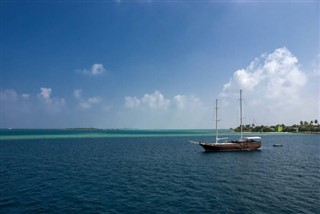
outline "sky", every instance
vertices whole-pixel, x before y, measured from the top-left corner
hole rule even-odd
[[[291,125],[320,118],[320,3],[316,1],[177,1],[38,1],[15,1],[3,0],[1,4],[1,119],[0,128],[74,128],[79,127],[153,129],[197,129],[214,127],[214,107],[216,98],[219,103],[219,127],[224,128],[238,127],[239,122],[239,89],[243,90],[244,124],[269,125],[282,124]]]

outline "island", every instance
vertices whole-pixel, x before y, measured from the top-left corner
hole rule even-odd
[[[270,126],[250,124],[244,125],[242,126],[243,132],[281,132],[300,133],[316,133],[320,134],[320,124],[319,124],[317,119],[313,120],[315,121],[306,122],[308,121],[300,121],[300,124],[296,124],[289,126],[282,124],[272,125]],[[240,126],[236,127],[238,128],[232,129],[233,128],[229,129],[236,132],[240,132]]]

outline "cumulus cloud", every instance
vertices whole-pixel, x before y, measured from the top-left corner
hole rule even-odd
[[[100,64],[96,63],[97,64],[93,64],[91,68],[92,69],[89,69],[77,70],[84,74],[94,76],[100,75],[104,73],[105,71],[106,73],[106,70],[103,65],[104,64]]]
[[[51,103],[52,101],[50,97],[52,92],[52,89],[50,88],[40,88],[40,93],[37,95],[47,103]]]
[[[129,127],[150,128],[186,128],[205,127],[206,122],[203,121],[207,119],[203,116],[208,113],[208,110],[196,96],[190,95],[183,95],[179,94],[170,98],[166,98],[166,96],[159,91],[155,91],[154,93],[145,93],[142,97],[130,96],[125,97],[125,107],[133,110],[132,111],[128,111],[126,117],[130,124]]]
[[[92,75],[98,75],[103,73],[104,71],[105,73],[105,69],[103,65],[101,64],[93,64],[91,70]]]
[[[176,95],[174,98],[174,100],[176,104],[178,109],[184,109],[186,107],[187,97],[188,96],[182,95]]]
[[[43,104],[43,109],[44,109],[49,113],[60,113],[66,104],[66,102],[64,98],[54,97],[52,97],[53,90],[51,88],[41,87],[40,90],[40,94],[39,92],[38,96],[40,100],[44,105]],[[25,94],[21,96],[25,98],[26,98],[26,96]]]
[[[188,108],[193,108],[195,106],[200,106],[202,105],[200,99],[194,96],[180,95],[175,95],[173,99],[176,107],[177,109],[182,110]]]
[[[89,109],[90,108],[94,105],[100,103],[100,98],[95,96],[94,97],[90,97],[86,99],[82,97],[82,91],[81,89],[78,89],[74,90],[74,96],[79,102],[79,106],[80,104],[81,108],[85,109]]]
[[[246,69],[240,69],[236,71],[230,81],[224,85],[224,89],[223,92],[231,91],[232,89],[236,89],[241,88],[246,91],[253,91],[258,90],[262,92],[265,97],[272,98],[283,98],[289,96],[293,96],[305,85],[307,81],[307,77],[304,72],[301,71],[299,67],[297,58],[285,47],[277,49],[272,53],[268,55],[263,55],[259,58],[255,59]]]
[[[170,101],[169,99],[165,99],[164,95],[161,92],[157,91],[156,91],[152,94],[150,94],[146,93],[142,98],[132,97],[129,96],[125,97],[125,106],[129,108],[132,108],[141,106],[145,106],[151,109],[158,110],[164,110],[168,109],[170,105]]]
[[[235,71],[231,79],[224,86],[220,96],[223,100],[225,105],[228,105],[238,94],[240,89],[244,89],[243,90],[247,99],[246,103],[249,111],[259,117],[261,122],[266,121],[272,121],[269,123],[282,122],[290,122],[304,120],[302,114],[298,119],[297,112],[304,111],[308,111],[308,107],[300,105],[306,97],[303,94],[303,89],[306,85],[308,81],[307,73],[301,70],[301,67],[298,63],[298,59],[285,47],[276,49],[273,53],[267,54],[263,54],[258,58],[254,59],[247,68]]]
[[[158,91],[156,91],[152,94],[146,94],[142,97],[141,102],[146,105],[150,107],[152,109],[163,109],[163,110],[167,109],[170,105],[170,100],[164,98],[164,95]]]
[[[125,105],[128,109],[129,108],[139,107],[141,103],[140,99],[136,98],[138,97],[132,97],[128,96],[126,97],[125,98]]]
[[[156,91],[152,94],[146,93],[141,98],[137,98],[136,96],[131,97],[129,96],[125,97],[125,107],[130,108],[146,107],[153,110],[181,110],[193,108],[193,107],[202,105],[200,99],[192,95],[191,96],[183,95],[177,95],[170,99],[165,98],[165,97],[160,91]]]
[[[64,98],[54,97],[52,96],[53,92],[52,88],[45,87],[41,87],[39,93],[35,94],[23,93],[19,93],[12,89],[7,89],[0,92],[1,96],[1,106],[0,110],[3,117],[0,126],[3,127],[30,127],[29,125],[38,121],[43,120],[43,121],[52,119],[56,121],[56,116],[61,113],[65,110],[66,102]]]
[[[94,105],[100,102],[100,99],[97,97],[91,97],[86,100],[83,100],[80,102],[80,106],[84,109],[88,109],[92,107]]]
[[[91,97],[86,100],[82,100],[80,103],[80,106],[85,109],[89,109],[90,108],[95,104],[100,103],[100,98],[98,97]]]

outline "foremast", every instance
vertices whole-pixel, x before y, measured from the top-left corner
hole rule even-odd
[[[215,143],[218,143],[219,138],[218,135],[218,120],[219,122],[218,117],[218,99],[216,99],[216,103],[215,112],[216,113],[215,117],[215,121],[216,135],[216,139]]]

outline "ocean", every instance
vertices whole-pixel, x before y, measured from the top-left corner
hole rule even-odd
[[[269,213],[320,213],[320,135],[296,134],[256,134],[262,137],[263,144],[260,151],[248,152],[227,152],[205,153],[201,147],[187,142],[190,140],[213,141],[213,130],[93,130],[89,131],[71,130],[1,130],[0,143],[0,213]],[[224,131],[223,136],[237,137],[236,134]],[[282,144],[284,147],[273,147],[273,144]]]

